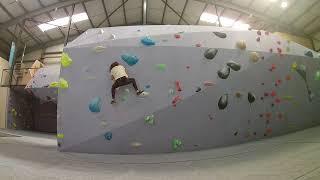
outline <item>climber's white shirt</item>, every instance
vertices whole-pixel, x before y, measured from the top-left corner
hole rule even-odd
[[[114,78],[114,81],[120,78],[125,76],[126,77],[128,78],[128,76],[126,72],[124,67],[121,65],[120,65],[113,67],[111,70],[111,74]]]

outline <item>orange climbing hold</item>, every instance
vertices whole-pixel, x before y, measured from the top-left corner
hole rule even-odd
[[[292,79],[290,75],[287,75],[286,78],[287,82],[288,81]]]

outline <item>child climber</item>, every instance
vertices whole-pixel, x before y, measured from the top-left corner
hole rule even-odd
[[[110,69],[109,70],[111,74],[111,78],[114,82],[112,86],[111,92],[112,94],[112,99],[111,104],[112,104],[116,103],[115,98],[115,92],[117,88],[122,86],[127,85],[132,83],[133,86],[136,91],[136,94],[139,96],[147,96],[148,94],[148,93],[138,89],[136,82],[134,78],[129,78],[126,72],[126,71],[125,67],[121,65],[117,62],[115,62],[110,65]]]

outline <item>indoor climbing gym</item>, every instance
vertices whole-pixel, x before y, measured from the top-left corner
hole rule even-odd
[[[0,180],[203,180],[320,180],[320,0],[0,0]]]

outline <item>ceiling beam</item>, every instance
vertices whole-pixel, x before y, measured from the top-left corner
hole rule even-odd
[[[142,0],[142,24],[145,25],[147,24],[147,7],[148,3],[147,5],[147,0]]]
[[[6,29],[11,26],[15,25],[22,22],[27,19],[32,18],[36,16],[53,10],[57,8],[60,8],[69,6],[83,2],[91,1],[93,0],[63,0],[65,1],[58,2],[47,6],[43,8],[38,9],[14,18],[5,22],[0,24],[0,30]]]
[[[180,23],[182,19],[181,19],[183,16],[185,12],[186,6],[187,8],[188,2],[190,0],[186,0],[186,1],[183,8],[180,19],[179,18],[178,25],[180,25]]]
[[[189,25],[191,24],[187,22],[177,11],[168,4],[167,0],[166,1],[162,0],[161,1],[166,4],[167,8],[168,7],[179,17],[188,25]]]
[[[123,7],[123,11],[125,24],[127,26],[128,25],[127,21],[126,12],[124,1],[125,0],[122,0],[123,5],[124,3]]]
[[[221,7],[230,9],[237,12],[249,15],[251,14],[259,19],[260,19],[270,24],[273,24],[278,26],[282,29],[291,33],[307,37],[309,37],[308,35],[303,32],[303,30],[295,28],[295,27],[290,24],[280,22],[279,20],[268,15],[257,11],[253,9],[249,8],[239,5],[233,3],[228,1],[218,1],[214,2],[213,0],[196,0],[196,1],[213,4],[217,4],[216,5]]]
[[[92,28],[96,28],[95,27],[88,13],[88,11],[84,2],[80,3],[82,4],[82,6],[88,17],[88,19]]]
[[[110,17],[119,9],[125,4],[129,1],[128,0],[124,0],[126,1],[120,4],[122,5],[120,5],[115,9],[108,15],[107,15],[105,19],[101,21],[97,27],[100,27],[107,19],[108,21]],[[109,26],[111,26],[110,23]]]
[[[164,18],[166,10],[167,4],[167,0],[165,2],[165,4],[162,16],[161,23],[162,25],[164,21]]]
[[[103,7],[106,17],[107,23],[108,21],[108,26],[111,27],[112,26],[110,22],[110,20],[107,9],[106,8],[105,1],[103,0],[101,0]],[[99,24],[98,28],[100,26]]]

